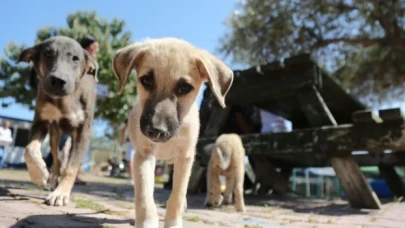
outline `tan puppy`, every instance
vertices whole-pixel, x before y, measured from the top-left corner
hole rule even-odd
[[[232,193],[234,190],[235,196],[235,207],[237,211],[245,212],[245,207],[243,194],[243,190],[245,169],[245,165],[244,161],[245,157],[245,150],[241,138],[236,134],[224,134],[219,136],[215,143],[207,145],[204,149],[211,152],[211,155],[208,167],[207,176],[207,190],[206,207],[220,207],[222,203],[227,204],[232,204]],[[226,177],[226,187],[224,197],[221,194],[220,174]]]
[[[182,227],[182,216],[191,169],[194,158],[199,131],[199,118],[197,105],[195,101],[202,84],[207,81],[221,106],[225,108],[225,96],[233,83],[233,72],[225,64],[208,52],[200,49],[183,40],[172,38],[163,38],[159,39],[150,39],[143,42],[133,44],[117,51],[113,59],[113,69],[120,82],[119,94],[123,90],[132,70],[136,69],[138,98],[129,116],[128,127],[129,138],[137,152],[134,159],[135,198],[136,214],[136,227],[158,227],[158,216],[153,196],[154,186],[154,168],[156,159],[174,161],[174,175],[173,190],[167,202],[167,210],[164,223],[164,227]]]

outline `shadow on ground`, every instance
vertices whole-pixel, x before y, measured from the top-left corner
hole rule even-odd
[[[89,215],[93,215],[98,213],[84,213],[82,214],[75,214],[57,215],[53,214],[45,215],[34,215],[28,216],[20,220],[9,228],[16,228],[27,227],[34,228],[39,227],[37,228],[50,227],[68,227],[81,227],[102,228],[106,224],[114,224],[112,225],[127,224],[134,225],[134,219],[113,219],[101,218],[89,217]],[[57,224],[66,224],[66,225],[55,225]]]
[[[359,210],[350,207],[347,202],[339,200],[335,201],[308,199],[300,197],[283,197],[271,195],[262,197],[247,195],[245,197],[246,205],[254,206],[259,209],[266,207],[270,208],[290,210],[296,213],[325,215],[332,216],[338,216],[368,214],[373,211],[367,210]],[[88,184],[83,186],[74,186],[73,193],[81,193],[99,197],[115,199],[129,202],[133,202],[133,186],[126,184],[113,184],[94,182],[88,182]],[[0,196],[10,196],[10,189],[40,189],[28,181],[0,180]],[[205,196],[204,194],[188,194],[187,199],[188,209],[201,210],[206,210],[207,208],[203,207]],[[169,196],[170,190],[156,189],[154,195],[156,202],[164,207],[165,203]],[[38,198],[37,196],[19,195],[5,200],[27,200],[30,198]],[[49,219],[57,218],[61,219],[71,218],[66,215],[41,215],[50,217]],[[38,217],[33,216],[27,221],[35,221],[35,219],[41,219],[38,214]],[[90,221],[91,224],[102,224],[102,221]],[[74,217],[80,219],[80,214]],[[117,220],[117,222],[122,222],[122,220]],[[47,192],[43,189],[43,193]],[[88,219],[95,219],[93,218],[85,218]]]
[[[259,196],[247,196],[245,199],[247,205],[251,205],[268,207],[272,207],[294,211],[295,213],[312,214],[334,216],[359,215],[369,214],[374,210],[357,209],[350,206],[347,201],[339,200],[334,200],[318,199],[298,197],[288,196],[271,196],[257,197]]]

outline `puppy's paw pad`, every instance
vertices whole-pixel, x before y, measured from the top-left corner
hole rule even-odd
[[[24,156],[27,166],[31,180],[34,184],[40,187],[42,187],[46,185],[49,175],[45,162],[43,161],[41,152],[36,150],[30,149],[26,149]]]
[[[70,200],[70,194],[68,193],[64,193],[58,190],[55,190],[55,191],[49,194],[45,201],[46,204],[52,206],[64,206],[68,204]]]

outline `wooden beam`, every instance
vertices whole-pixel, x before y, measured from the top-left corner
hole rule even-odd
[[[254,189],[256,189],[256,185],[260,183],[260,187],[257,192],[254,190],[254,194],[258,193],[260,195],[264,195],[268,193],[271,188],[274,193],[281,195],[287,194],[289,190],[288,185],[288,180],[281,173],[277,172],[276,168],[268,157],[257,155],[249,157],[249,161],[253,161],[253,170],[256,176],[254,185]]]
[[[224,125],[225,124],[230,112],[231,107],[233,106],[229,106],[225,109],[219,106],[219,104],[215,103],[212,108],[211,115],[204,132],[204,136],[217,136],[220,130]]]
[[[344,125],[323,127],[310,129],[295,130],[291,132],[276,133],[256,134],[242,135],[241,137],[248,155],[253,154],[266,154],[273,155],[288,154],[335,153],[342,153],[350,151],[382,151],[386,150],[401,151],[405,151],[405,125],[394,125],[390,123],[383,122],[378,124],[366,124],[356,125],[350,124]],[[215,138],[211,137],[204,137],[199,139],[198,150],[210,143],[214,142]]]
[[[385,180],[387,184],[394,196],[400,197],[404,197],[405,195],[405,187],[403,183],[401,178],[396,171],[394,166],[390,165],[379,165],[379,170],[381,175]]]
[[[332,149],[329,154],[331,164],[347,196],[348,200],[352,207],[356,208],[381,209],[381,204],[374,191],[372,190],[361,171],[358,165],[351,154],[347,149],[345,153],[337,157]],[[324,101],[316,87],[315,86],[308,90],[304,91],[297,95],[297,96],[302,108],[310,124],[315,127],[324,126],[337,126],[337,123]],[[336,138],[330,138],[329,141],[336,141]],[[344,143],[339,145],[344,146]]]
[[[383,121],[388,122],[388,121],[393,122],[403,122],[404,120],[404,114],[400,108],[395,108],[391,109],[379,110],[379,115]]]
[[[189,180],[188,191],[190,193],[196,193],[206,188],[206,175],[207,167],[200,164],[204,163],[208,163],[209,156],[201,156],[200,152],[203,153],[202,148],[196,150],[196,159],[193,165],[191,175]],[[213,137],[213,142],[215,142],[217,136],[224,125],[229,115],[230,110],[232,106],[225,108],[220,107],[218,103],[214,103],[210,118],[208,122],[205,130],[203,135]]]
[[[349,202],[353,208],[379,209],[381,209],[381,205],[380,201],[377,196],[368,183],[356,162],[354,161],[353,156],[347,155],[348,156],[336,157],[337,156],[331,157],[331,161],[332,165],[341,184],[347,196]]]
[[[320,82],[321,72],[316,70],[318,68],[314,62],[306,65],[304,69],[300,70],[292,68],[269,69],[267,66],[261,66],[242,71],[234,71],[234,80],[231,88],[226,97],[226,104],[249,104],[265,102],[268,100],[296,94],[303,88],[310,87]]]
[[[331,166],[330,160],[328,155],[324,154],[313,154],[309,156],[304,155],[292,154],[283,154],[285,155],[269,156],[269,158],[276,167],[283,168],[293,168],[316,167],[327,167]],[[385,153],[373,153],[356,155],[352,155],[356,162],[360,166],[378,166],[382,165],[389,166],[405,166],[405,151],[401,152]]]
[[[306,65],[311,64],[313,63],[313,59],[311,58],[311,54],[307,53],[306,53],[298,55],[294,56],[293,56],[284,60],[283,65],[287,67],[291,66],[302,65]]]
[[[352,119],[354,123],[363,123],[367,124],[372,123],[380,123],[384,121],[370,110],[361,110],[363,111],[358,111],[353,113],[352,115]]]
[[[404,120],[404,116],[400,108],[396,109],[392,109],[380,110],[378,111],[379,116],[375,115],[370,111],[359,112],[358,115],[362,115],[364,117],[368,114],[372,113],[371,115],[375,117],[373,118],[353,118],[354,124],[361,123],[359,124],[379,123],[384,122],[387,124],[397,125],[401,125]],[[401,196],[405,196],[405,187],[401,179],[397,173],[394,165],[384,164],[379,164],[378,166],[381,175],[385,180],[389,188],[394,195],[399,197]],[[398,158],[397,161],[405,161],[402,159]],[[382,150],[379,154],[383,153]],[[373,153],[376,154],[378,153]]]

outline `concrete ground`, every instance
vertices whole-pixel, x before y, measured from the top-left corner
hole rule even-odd
[[[103,227],[133,227],[135,214],[133,200],[133,188],[123,179],[100,177],[89,174],[81,175],[82,179],[89,181],[87,186],[75,186],[71,198],[71,203],[64,207],[51,207],[43,204],[44,199],[48,193],[36,187],[30,183],[28,173],[24,170],[0,170],[0,228],[7,227]],[[218,227],[247,228],[266,228],[285,227],[310,228],[314,227],[327,228],[350,228],[354,227],[363,228],[396,228],[405,227],[405,203],[389,202],[384,204],[382,210],[374,211],[352,209],[346,202],[338,200],[325,200],[286,198],[276,198],[272,197],[262,198],[249,196],[245,198],[247,206],[247,213],[236,213],[234,208],[230,206],[215,210],[209,210],[202,207],[204,195],[188,195],[188,209],[183,218],[184,222],[183,227],[202,228]],[[165,212],[164,205],[170,192],[156,187],[155,196],[162,227]]]

